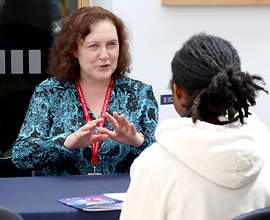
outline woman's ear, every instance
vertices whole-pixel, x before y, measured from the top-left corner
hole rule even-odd
[[[79,58],[77,56],[77,50],[72,53],[75,58]]]
[[[174,82],[173,84],[173,92],[175,96],[177,99],[181,99],[183,95],[184,92],[182,88],[178,87]]]
[[[185,90],[180,87],[178,87],[174,82],[173,85],[173,103],[176,111],[181,117],[185,114],[186,108],[184,107],[183,106],[184,103],[186,103],[187,94],[183,91]]]

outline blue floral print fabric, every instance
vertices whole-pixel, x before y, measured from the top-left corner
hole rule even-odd
[[[44,175],[85,175],[93,172],[91,146],[84,148],[79,148],[71,150],[64,147],[63,144],[68,135],[72,134],[81,127],[86,124],[85,118],[80,100],[73,82],[62,83],[53,78],[49,78],[37,86],[29,104],[25,119],[18,136],[13,146],[12,158],[13,162],[18,168],[25,169],[42,169]],[[158,122],[158,114],[157,103],[153,93],[152,87],[141,82],[127,77],[123,78],[114,78],[114,85],[108,107],[107,112],[111,114],[115,111],[119,114],[123,114],[128,119],[130,123],[134,123],[137,130],[142,132],[145,138],[143,145],[137,148],[119,143],[110,138],[100,143],[98,158],[98,165],[96,171],[104,174],[121,173],[125,173],[129,172],[130,166],[135,158],[146,148],[155,142],[154,132]],[[112,130],[114,129],[106,118],[104,125],[105,128]],[[89,109],[89,113],[92,120],[97,119]]]

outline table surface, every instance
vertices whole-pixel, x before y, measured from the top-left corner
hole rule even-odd
[[[126,192],[129,186],[130,178],[128,174],[112,174],[108,175],[90,175],[74,176],[34,177],[24,177],[4,178],[0,178],[0,205],[10,209],[20,214],[24,220],[42,220],[48,219],[53,220],[72,219],[81,220],[85,219],[92,220],[98,219],[100,220],[104,219],[109,220],[118,220],[120,215],[120,210],[111,211],[89,212],[83,211],[57,202],[59,199],[72,197],[94,195],[108,193],[119,193]]]

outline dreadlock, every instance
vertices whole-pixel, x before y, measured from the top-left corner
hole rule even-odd
[[[192,36],[175,55],[171,64],[172,73],[171,86],[174,83],[179,87],[183,88],[190,98],[183,106],[187,109],[183,117],[191,117],[193,121],[200,120],[205,121],[210,116],[219,116],[226,112],[229,122],[230,123],[236,120],[240,119],[241,123],[244,124],[244,118],[250,114],[249,107],[255,105],[258,91],[262,90],[268,94],[268,91],[256,83],[258,80],[261,84],[265,85],[263,78],[259,76],[250,74],[246,72],[242,72],[240,58],[236,50],[231,43],[218,37],[202,33],[197,35]]]

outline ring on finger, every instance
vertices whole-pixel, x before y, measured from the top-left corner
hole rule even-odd
[[[125,127],[126,132],[127,131],[130,131],[132,129],[129,127]]]

